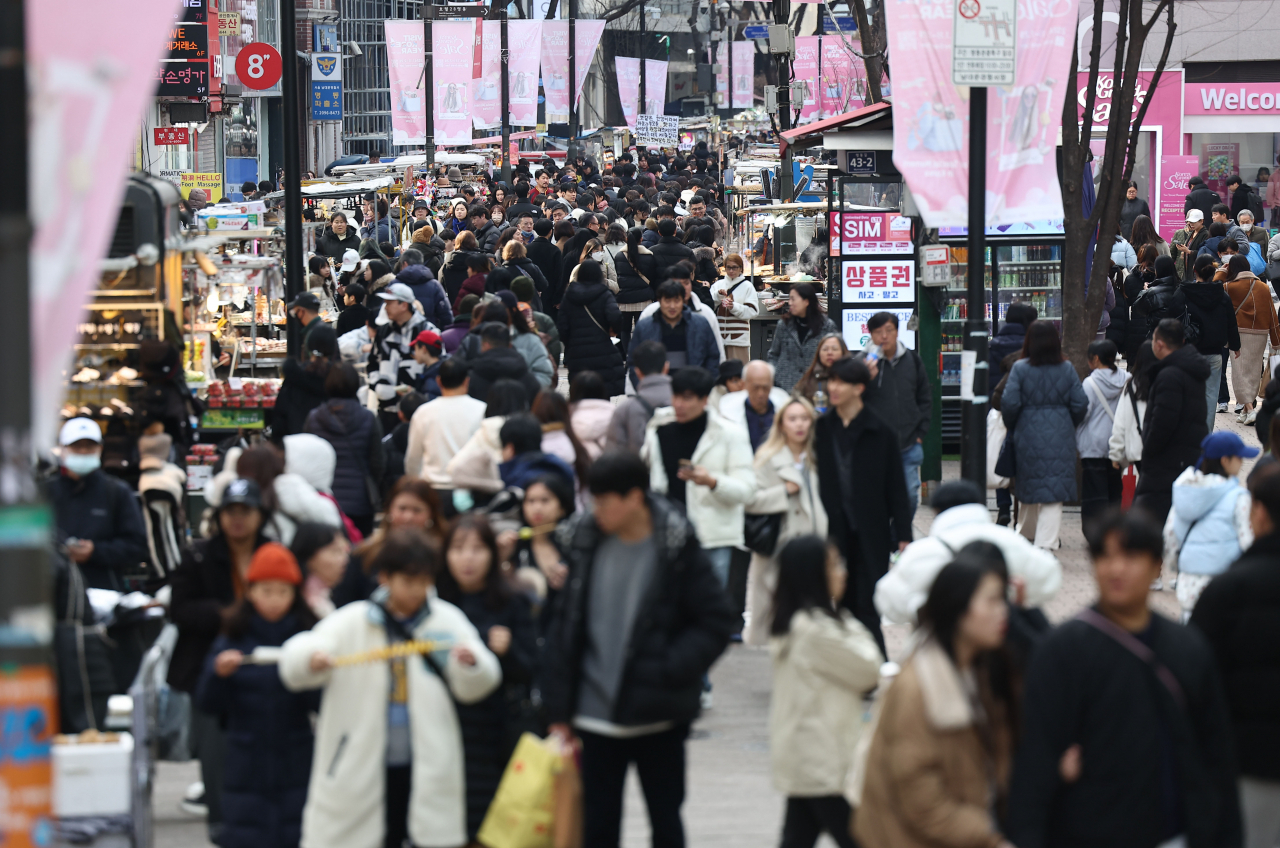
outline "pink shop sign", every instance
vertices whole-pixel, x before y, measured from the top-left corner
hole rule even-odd
[[[1130,123],[1136,118],[1139,108],[1147,99],[1151,100],[1142,124],[1148,127],[1158,126],[1162,128],[1162,154],[1175,155],[1179,153],[1182,107],[1181,88],[1183,80],[1179,71],[1167,71],[1162,74],[1155,92],[1150,91],[1154,72],[1141,72],[1138,77],[1138,83],[1130,110]],[[1105,127],[1111,121],[1115,88],[1113,73],[1107,72],[1098,75],[1092,122],[1095,127]],[[1089,73],[1080,71],[1077,75],[1076,96],[1078,118],[1083,121],[1088,90]]]
[[[1188,115],[1280,114],[1280,83],[1268,82],[1264,83],[1240,83],[1226,84],[1195,83],[1186,85],[1184,112]]]

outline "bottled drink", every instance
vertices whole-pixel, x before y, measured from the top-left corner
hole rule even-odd
[[[819,414],[826,413],[828,406],[828,396],[822,388],[818,388],[815,392],[812,399],[816,410]]]

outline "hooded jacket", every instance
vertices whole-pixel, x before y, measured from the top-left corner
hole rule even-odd
[[[414,310],[403,326],[390,322],[378,328],[368,360],[369,389],[377,395],[380,410],[387,411],[398,405],[399,397],[395,391],[396,385],[405,385],[415,389],[422,366],[414,360],[412,353],[412,342],[421,331],[434,328],[422,313]]]
[[[696,266],[697,262],[694,251],[674,236],[660,236],[656,244],[650,247],[651,252],[655,257],[659,282],[668,279],[674,266],[681,260],[688,260]]]
[[[454,305],[455,311],[460,298],[459,293],[465,280],[471,275],[468,266],[468,260],[473,256],[486,254],[480,251],[455,250],[446,257],[439,276],[449,302]]]
[[[1210,367],[1201,354],[1188,344],[1151,365],[1151,379],[1143,425],[1143,463],[1136,490],[1136,494],[1169,492],[1178,474],[1198,460],[1201,441],[1207,436],[1205,383],[1210,374]]]
[[[528,332],[522,333],[512,328],[511,333],[511,346],[523,356],[531,374],[535,377],[541,388],[547,388],[551,386],[555,375],[548,351],[537,332]]]
[[[385,464],[385,455],[382,445],[382,429],[375,415],[353,398],[332,398],[313,410],[307,421],[306,431],[319,436],[329,442],[337,455],[333,483],[333,494],[343,512],[352,517],[372,517],[377,509],[376,482],[381,480]]]
[[[614,296],[602,282],[585,283],[580,281],[573,284],[565,293],[561,303],[557,323],[564,346],[564,364],[568,371],[570,380],[579,372],[589,370],[597,372],[605,382],[607,392],[611,396],[623,394],[624,363],[622,354],[609,336],[609,330],[618,326],[621,320],[621,314]]]
[[[996,334],[989,343],[989,383],[993,388],[1005,374],[1003,363],[1004,358],[1010,354],[1021,351],[1025,340],[1026,327],[1018,323],[1002,322]]]
[[[1204,184],[1200,184],[1187,195],[1184,204],[1184,213],[1194,209],[1199,209],[1203,214],[1204,221],[1206,225],[1212,220],[1212,207],[1222,202],[1219,194]]]
[[[1116,408],[1108,445],[1108,457],[1112,462],[1119,463],[1122,469],[1142,459],[1142,428],[1147,402],[1138,399],[1131,379],[1122,393]]]
[[[622,449],[638,453],[643,445],[648,422],[657,409],[670,406],[672,396],[671,379],[667,374],[645,375],[634,395],[626,397],[616,406],[610,423],[607,444],[608,449]]]
[[[449,306],[446,294],[442,286],[434,277],[429,268],[423,265],[411,265],[402,269],[396,279],[410,287],[415,297],[422,307],[423,313],[427,319],[438,327],[447,327],[453,319],[453,313]]]
[[[1074,368],[1069,362],[1034,367],[1027,358],[1016,362],[1011,370],[1002,396],[1001,411],[1005,424],[1013,438],[1017,461],[1014,493],[1023,503],[1060,503],[1077,499],[1075,428],[1085,420],[1089,404]]]
[[[518,381],[524,388],[530,405],[542,387],[539,382],[530,371],[523,355],[513,347],[491,348],[468,360],[470,367],[468,395],[487,404],[489,391],[498,379],[509,379]]]
[[[490,293],[510,289],[512,281],[518,276],[528,276],[534,283],[539,299],[547,292],[549,285],[548,280],[538,265],[526,255],[525,257],[512,258],[497,266],[491,271],[486,279],[485,290]]]
[[[484,224],[480,229],[475,231],[477,242],[481,250],[486,253],[493,253],[497,243],[501,235],[499,228],[490,221],[486,220]]]
[[[770,349],[767,354],[767,361],[775,367],[775,385],[790,392],[799,381],[815,357],[818,345],[823,337],[839,331],[831,317],[823,316],[822,326],[815,332],[810,330],[801,343],[795,317],[788,316],[778,322]]]
[[[1135,320],[1144,321],[1146,326],[1146,337],[1150,338],[1160,320],[1167,318],[1181,319],[1186,309],[1185,295],[1181,289],[1173,260],[1168,257],[1158,257],[1155,264],[1156,280],[1138,295],[1131,308]]]
[[[1248,491],[1236,479],[1203,472],[1189,466],[1174,482],[1171,509],[1164,528],[1165,550],[1165,564],[1183,573],[1202,575],[1222,574],[1253,542],[1253,534],[1249,516],[1251,501]]]
[[[1224,346],[1234,351],[1240,349],[1240,336],[1233,305],[1222,284],[1214,282],[1183,284],[1180,289],[1184,296],[1187,310],[1193,323],[1199,327],[1199,333],[1194,345],[1199,352],[1205,355],[1218,355]]]
[[[471,328],[470,324],[471,318],[470,314],[464,315],[459,314],[442,332],[441,337],[442,345],[445,352],[452,355],[462,343],[463,339],[470,333]]]
[[[1085,418],[1076,428],[1077,449],[1081,458],[1107,458],[1108,446],[1119,401],[1128,377],[1128,372],[1103,368],[1091,372],[1081,384],[1089,406]],[[1098,398],[1100,392],[1102,400]]]
[[[593,398],[578,401],[573,407],[571,417],[572,426],[575,434],[590,454],[593,460],[601,455],[605,449],[610,424],[616,409],[611,401]]]

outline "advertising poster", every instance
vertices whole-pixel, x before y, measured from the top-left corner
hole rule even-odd
[[[438,145],[466,145],[472,141],[472,114],[471,95],[475,38],[475,19],[438,21],[433,24],[433,78],[435,93],[433,104],[435,140]],[[409,21],[414,26],[421,32],[421,23]],[[393,87],[393,111],[395,106],[395,92]]]
[[[755,70],[754,66],[755,48],[755,41],[737,41],[732,43],[733,109],[746,109],[754,106],[754,86]]]
[[[663,115],[665,110],[667,86],[668,62],[664,60],[646,59],[644,65],[646,102],[644,114],[651,115]]]
[[[824,118],[833,117],[861,107],[867,98],[865,62],[851,52],[849,45],[839,35],[827,35],[821,39],[821,70],[819,90],[820,117]],[[858,42],[851,42],[855,48]]]
[[[639,89],[640,59],[617,56],[615,60],[616,72],[621,107],[628,127],[634,130],[636,125],[636,119],[639,102]]]
[[[534,127],[537,123],[538,86],[541,39],[543,22],[539,20],[513,20],[508,22],[508,41],[509,55],[508,72],[510,121],[513,126]]]
[[[546,100],[547,121],[564,121],[568,114],[568,21],[544,21],[542,27],[541,54],[540,53],[542,82]]]
[[[501,25],[499,21],[484,20],[482,32],[482,56],[480,73],[472,81],[473,115],[473,126],[478,129],[492,129],[500,127],[501,97],[500,87],[501,81]]]
[[[889,254],[914,255],[914,244],[911,239],[911,218],[897,213],[867,212],[846,212],[842,213],[832,213],[830,247],[831,256],[855,254]]]
[[[1240,150],[1240,142],[1214,142],[1201,144],[1199,160],[1199,173],[1207,185],[1228,203],[1229,192],[1227,188],[1227,181],[1233,174],[1239,174]]]
[[[209,205],[215,203],[223,197],[223,174],[216,173],[181,173],[180,192],[183,198],[188,198],[192,189],[198,189],[204,190]]]
[[[843,304],[915,304],[915,260],[899,260],[879,259],[846,261],[841,265],[842,299]]]
[[[898,318],[899,328],[899,338],[908,349],[916,350],[916,332],[907,328],[914,310],[912,308],[902,309],[876,309],[847,309],[842,312],[842,334],[846,345],[852,350],[856,351],[864,349],[870,341],[870,332],[867,323],[872,316],[881,311],[891,312]]]
[[[821,38],[817,36],[805,36],[796,38],[796,51],[793,65],[795,82],[804,84],[799,123],[804,124],[818,119],[820,114],[819,93],[819,62]]]
[[[721,69],[716,75],[716,105],[722,108],[730,108],[729,91],[729,61],[730,52],[725,41],[717,42],[715,63],[719,65]]]
[[[575,44],[576,98],[580,103],[582,90],[590,67],[593,61],[604,31],[606,22],[602,19],[578,19],[575,25]]]
[[[1195,156],[1161,156],[1161,166],[1162,182],[1158,215],[1157,229],[1161,237],[1170,242],[1173,234],[1185,225],[1184,202],[1189,191],[1188,184],[1189,179],[1197,174],[1200,159]]]
[[[421,145],[425,143],[425,103],[420,83],[423,72],[424,54],[424,36],[422,23],[410,20],[385,20],[393,144],[398,145]],[[439,34],[432,39],[439,44]],[[436,31],[442,28],[437,24]]]

